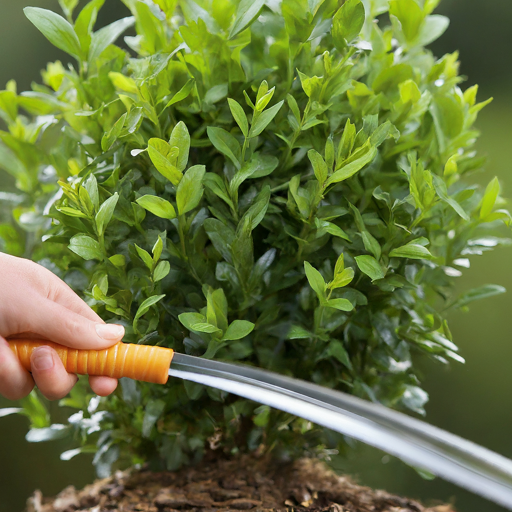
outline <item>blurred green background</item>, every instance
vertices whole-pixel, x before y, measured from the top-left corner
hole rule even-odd
[[[512,458],[512,339],[512,318],[507,317],[512,309],[512,292],[498,297],[474,303],[469,314],[454,313],[450,324],[454,338],[467,361],[466,365],[453,365],[448,369],[426,362],[422,363],[426,385],[431,397],[427,410],[427,418],[429,422]],[[482,132],[477,148],[489,158],[486,170],[478,179],[484,184],[494,176],[499,176],[505,197],[512,197],[512,176],[509,169],[512,158],[512,59],[512,2],[501,0],[444,0],[436,11],[450,17],[451,23],[447,33],[431,47],[438,56],[459,49],[461,56],[461,72],[468,78],[463,87],[480,83],[479,101],[493,95],[494,100],[480,115],[477,125]],[[68,462],[61,462],[58,455],[64,446],[58,443],[30,445],[23,440],[28,426],[24,418],[12,416],[0,419],[0,512],[22,512],[27,497],[37,488],[50,496],[70,484],[81,487],[94,479],[90,458],[83,456]],[[421,479],[414,470],[376,450],[360,445],[348,460],[334,462],[338,469],[353,475],[357,482],[431,502],[452,502],[460,512],[497,512],[503,509],[441,480],[427,481]],[[19,91],[27,89],[32,81],[41,79],[39,72],[50,60],[68,61],[64,54],[51,46],[25,18],[21,9],[27,4],[58,10],[57,0],[18,1],[0,0],[0,88],[12,77],[18,82]],[[512,291],[511,247],[472,258],[471,267],[458,281],[460,292],[486,283],[502,284]],[[119,0],[107,0],[99,18],[98,26],[125,15],[126,9]],[[0,175],[0,191],[11,186],[4,176]],[[8,404],[0,399],[0,406]]]

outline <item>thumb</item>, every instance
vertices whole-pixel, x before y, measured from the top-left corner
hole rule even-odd
[[[56,343],[78,349],[101,349],[109,347],[121,340],[124,335],[124,327],[116,324],[106,324],[102,322],[94,321],[72,311],[61,305],[50,300],[45,299],[38,304],[36,309],[30,313],[31,317],[28,319],[29,331],[42,336]]]

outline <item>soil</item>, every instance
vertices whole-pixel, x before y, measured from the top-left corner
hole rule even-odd
[[[97,481],[80,491],[71,486],[65,489],[56,498],[44,498],[39,490],[27,502],[27,512],[218,512],[246,511],[257,512],[283,511],[294,512],[455,512],[451,506],[441,505],[428,508],[413,500],[357,485],[348,477],[338,476],[317,460],[304,459],[283,465],[269,460],[243,456],[233,459],[219,459],[207,461],[196,467],[187,468],[179,471],[154,473],[147,470],[118,471],[112,477]]]

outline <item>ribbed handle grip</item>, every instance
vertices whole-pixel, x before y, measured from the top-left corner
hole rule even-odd
[[[41,346],[50,346],[55,350],[69,373],[99,376],[107,376],[116,378],[127,377],[137,380],[154,383],[163,384],[167,383],[169,367],[174,353],[172,349],[154,346],[118,343],[107,349],[99,350],[82,350],[66,347],[52,342],[37,340],[11,340],[9,344],[25,369],[31,372],[30,357],[34,349]]]

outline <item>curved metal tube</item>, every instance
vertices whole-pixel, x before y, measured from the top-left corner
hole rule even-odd
[[[223,390],[298,416],[373,446],[401,459],[408,464],[421,468],[505,507],[512,511],[512,461],[498,454],[431,425],[380,405],[368,402],[344,393],[256,368],[236,364],[219,362],[181,354],[175,354],[169,375]]]

